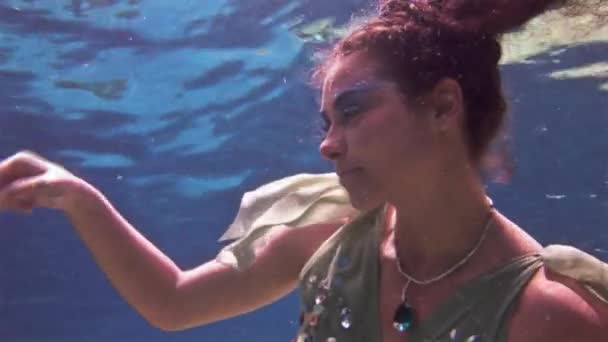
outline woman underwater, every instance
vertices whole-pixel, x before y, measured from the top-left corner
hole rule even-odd
[[[153,326],[170,331],[194,327],[248,312],[277,300],[298,287],[302,293],[301,320],[295,341],[493,341],[510,342],[575,341],[579,342],[608,340],[608,266],[587,254],[568,245],[544,247],[496,209],[485,193],[482,176],[483,162],[504,121],[506,106],[502,91],[498,64],[501,57],[500,36],[563,1],[537,0],[387,0],[379,4],[377,13],[358,25],[336,45],[314,73],[322,92],[321,114],[327,130],[320,147],[321,155],[334,163],[336,173],[316,175],[302,174],[275,181],[245,195],[238,216],[224,238],[237,240],[222,250],[216,259],[190,270],[182,270],[144,237],[118,213],[99,190],[63,168],[29,152],[19,152],[0,163],[0,209],[28,212],[35,207],[55,208],[64,212],[115,288]]]

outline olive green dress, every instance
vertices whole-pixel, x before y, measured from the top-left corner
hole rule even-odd
[[[383,341],[379,316],[379,268],[378,251],[381,234],[383,207],[364,213],[359,213],[350,206],[346,192],[339,184],[335,174],[301,174],[276,181],[245,194],[237,218],[221,239],[237,239],[221,251],[217,259],[238,269],[244,269],[255,261],[255,250],[264,244],[264,239],[272,228],[285,225],[295,228],[350,215],[353,219],[324,242],[306,264],[300,274],[301,308],[300,327],[296,336],[296,342],[314,341],[331,342],[341,341],[358,342]],[[608,304],[608,265],[588,254],[569,246],[552,245],[543,249],[541,253],[521,256],[494,270],[482,275],[465,285],[451,298],[437,309],[427,321],[417,322],[408,332],[408,342],[439,341],[478,341],[507,342],[507,316],[518,295],[538,269],[544,266],[554,271],[578,280],[595,296]]]

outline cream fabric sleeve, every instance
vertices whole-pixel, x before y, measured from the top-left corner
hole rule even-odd
[[[549,245],[543,249],[541,253],[545,266],[552,271],[575,279],[582,283],[587,290],[604,303],[608,304],[608,264],[583,251],[571,246],[563,245]]]
[[[280,226],[287,226],[295,229],[316,223],[332,220],[348,216],[354,216],[359,213],[352,207],[346,191],[339,183],[336,173],[326,173],[324,174],[299,174],[274,181],[244,194],[239,210],[234,221],[220,239],[220,241],[237,240],[220,250],[216,260],[240,270],[248,267],[255,261],[255,250],[266,243],[266,239],[271,229]]]

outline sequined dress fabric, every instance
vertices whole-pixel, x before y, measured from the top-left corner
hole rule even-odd
[[[298,342],[358,342],[383,341],[379,316],[379,265],[378,253],[384,208],[359,213],[351,206],[346,191],[341,187],[336,174],[298,174],[269,183],[245,194],[235,219],[220,240],[234,240],[220,251],[216,260],[242,271],[255,263],[256,251],[264,246],[272,228],[304,229],[308,225],[347,216],[353,219],[341,228],[319,247],[300,272],[300,290],[301,294],[300,325],[294,340]],[[480,276],[457,290],[456,294],[434,312],[428,320],[416,323],[407,333],[407,342],[481,341],[507,342],[507,317],[522,290],[540,266],[577,280],[599,300],[608,305],[608,265],[583,251],[570,246],[551,245],[544,248],[539,254],[523,255],[494,270]]]
[[[378,250],[380,231],[380,213],[371,212],[343,227],[322,246],[303,269],[300,279],[301,300],[301,325],[295,341],[344,341],[355,342],[382,341],[379,318],[378,302],[379,292]],[[408,333],[407,342],[438,341],[486,341],[499,342],[506,341],[505,318],[521,290],[542,264],[540,254],[521,256],[494,271],[483,275],[463,287],[456,295],[443,305],[426,321],[417,323]]]

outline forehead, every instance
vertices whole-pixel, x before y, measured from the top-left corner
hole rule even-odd
[[[381,81],[380,74],[380,69],[376,61],[367,54],[359,53],[355,53],[350,55],[337,58],[332,64],[327,73],[324,81],[322,90],[323,102],[331,98],[347,89]]]

